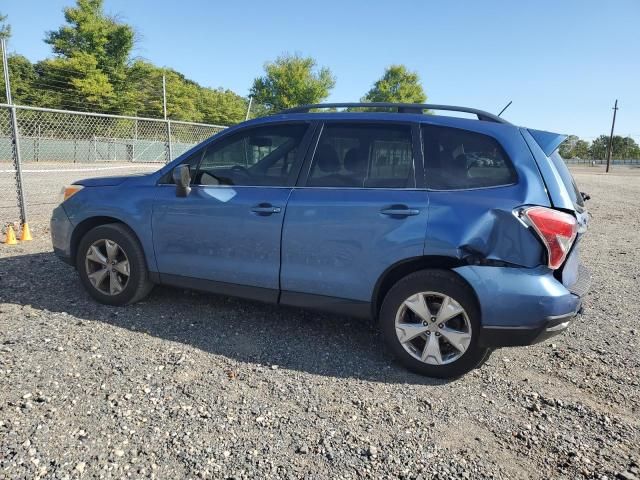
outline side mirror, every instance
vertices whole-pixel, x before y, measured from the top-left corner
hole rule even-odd
[[[190,183],[191,179],[189,165],[183,164],[176,167],[173,171],[173,179],[176,186],[176,196],[180,197],[184,197],[188,196],[191,190]]]

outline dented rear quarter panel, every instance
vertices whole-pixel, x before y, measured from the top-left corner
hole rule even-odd
[[[429,192],[429,217],[424,250],[426,254],[457,258],[461,266],[453,269],[470,284],[478,298],[483,326],[491,326],[525,328],[538,327],[547,317],[577,310],[581,301],[555,279],[551,270],[543,262],[544,248],[533,232],[524,226],[514,214],[514,209],[527,205],[551,206],[551,202],[538,166],[525,140],[517,127],[498,125],[483,125],[479,133],[491,134],[501,143],[516,169],[518,180],[512,185],[479,189]]]
[[[540,265],[543,254],[543,246],[513,213],[515,208],[525,205],[551,206],[540,173],[528,147],[516,126],[493,124],[476,128],[479,133],[490,134],[500,142],[515,167],[518,177],[516,184],[496,187],[463,190],[429,191],[429,215],[424,250],[424,254],[451,257],[465,262],[474,263],[485,260],[499,261],[518,266],[532,268]]]

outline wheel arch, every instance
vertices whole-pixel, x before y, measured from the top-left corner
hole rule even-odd
[[[378,279],[375,285],[372,296],[371,305],[371,315],[374,320],[377,320],[382,303],[389,290],[401,279],[412,273],[422,270],[436,269],[448,271],[455,275],[470,288],[480,311],[480,306],[477,295],[472,285],[463,277],[453,270],[456,268],[468,264],[459,259],[445,256],[420,256],[402,260],[388,267]]]
[[[125,222],[118,218],[107,216],[93,216],[85,219],[76,225],[72,233],[70,245],[71,249],[71,259],[75,267],[77,250],[81,240],[85,234],[94,228],[103,225],[117,223],[121,224],[128,228],[141,245],[140,239],[134,230]]]

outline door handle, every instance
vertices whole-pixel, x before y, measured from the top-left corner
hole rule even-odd
[[[261,203],[251,208],[251,211],[259,215],[265,216],[281,212],[281,208],[272,205],[268,203]]]
[[[405,217],[418,215],[421,211],[418,209],[411,209],[404,205],[393,205],[393,206],[380,210],[380,213],[384,215],[391,216]]]

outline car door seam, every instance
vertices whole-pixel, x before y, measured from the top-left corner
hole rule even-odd
[[[282,214],[281,231],[280,233],[279,250],[278,281],[278,292],[277,299],[276,303],[279,304],[280,302],[282,291],[282,279],[281,277],[282,273],[283,251],[284,228],[286,217],[288,203],[295,188],[296,187],[292,187],[289,191],[287,198],[286,197],[284,208]]]

